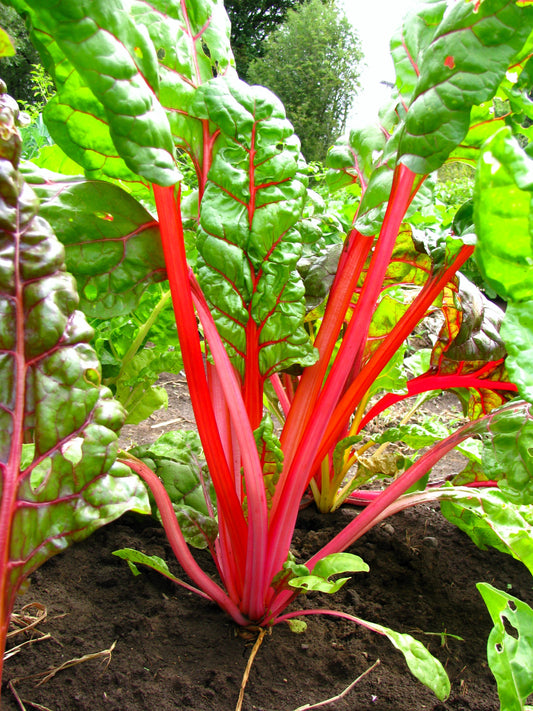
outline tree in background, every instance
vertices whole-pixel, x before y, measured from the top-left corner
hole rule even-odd
[[[235,57],[237,70],[242,79],[247,80],[248,67],[253,60],[263,55],[263,45],[266,39],[285,19],[288,10],[297,8],[304,0],[225,0],[224,5],[231,21],[231,45]]]
[[[264,56],[253,61],[248,70],[248,82],[265,85],[280,97],[286,108],[288,116],[302,142],[302,151],[307,161],[323,161],[328,149],[345,129],[347,117],[355,94],[359,86],[360,63],[363,57],[358,36],[341,9],[334,0],[310,0],[295,10],[288,10],[286,21],[265,40],[264,47]]]
[[[6,82],[8,93],[18,101],[22,101],[30,103],[34,103],[34,84],[30,73],[35,65],[41,61],[38,53],[31,43],[24,22],[14,9],[0,4],[0,26],[7,32],[14,44],[17,53],[13,56],[0,58],[0,77]]]

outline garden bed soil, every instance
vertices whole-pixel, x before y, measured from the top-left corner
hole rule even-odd
[[[379,663],[342,698],[322,708],[334,711],[495,711],[499,709],[496,685],[486,661],[487,638],[493,624],[475,585],[482,580],[533,604],[532,577],[522,564],[495,550],[479,551],[464,533],[446,521],[436,508],[422,505],[394,516],[367,534],[350,549],[370,565],[370,573],[356,574],[334,597],[314,595],[300,598],[299,606],[335,608],[417,637],[443,662],[452,682],[451,696],[443,703],[411,675],[402,656],[387,639],[348,622],[320,616],[309,617],[307,631],[297,636],[282,624],[265,637],[250,672],[242,707],[244,711],[293,711],[307,704],[315,704],[339,693],[380,659]],[[173,572],[180,575],[160,526],[151,518],[129,513],[48,562],[32,576],[30,586],[19,599],[17,609],[36,602],[47,610],[47,618],[25,637],[35,640],[4,663],[3,711],[22,709],[9,685],[13,687],[27,709],[47,709],[53,711],[234,711],[254,634],[243,635],[217,607],[148,570],[134,578],[125,562],[111,554],[117,548],[130,547],[166,558]],[[310,506],[300,514],[294,540],[294,551],[304,558],[316,551],[358,512],[349,506],[331,515],[320,515]],[[185,395],[178,411],[158,413],[154,422],[191,417]],[[40,686],[36,675],[87,655],[88,659],[61,670]],[[214,567],[207,552],[198,552],[198,559],[213,576]],[[154,437],[154,433],[136,429],[124,436]],[[177,379],[174,395],[179,406],[181,385]],[[90,657],[115,645],[111,654]],[[48,639],[38,639],[40,633],[50,634]],[[8,646],[21,641],[18,634]]]

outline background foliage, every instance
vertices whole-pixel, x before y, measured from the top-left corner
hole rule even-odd
[[[236,62],[236,66],[240,77],[246,81],[250,62],[264,55],[264,43],[266,39],[285,19],[288,9],[297,9],[304,0],[225,0],[225,7],[231,21],[231,44]]]
[[[248,69],[248,81],[269,87],[281,99],[300,139],[304,156],[309,161],[323,160],[329,147],[344,131],[349,110],[358,88],[359,66],[362,59],[362,53],[358,36],[335,1],[310,0],[296,11],[288,10],[286,22],[270,35],[264,45],[264,56],[253,61]]]

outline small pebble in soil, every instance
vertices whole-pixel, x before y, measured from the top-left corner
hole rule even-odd
[[[439,542],[437,538],[431,536],[427,536],[423,538],[423,542],[427,547],[432,548],[438,548],[439,544]]]
[[[386,523],[381,526],[382,530],[392,536],[395,532],[394,528],[390,523]]]

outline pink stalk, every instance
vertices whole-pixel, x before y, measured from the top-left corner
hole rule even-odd
[[[217,492],[219,509],[221,509],[233,542],[237,558],[244,562],[245,556],[244,542],[246,538],[247,525],[233,487],[233,482],[220,438],[216,420],[212,407],[190,287],[184,243],[180,209],[175,200],[173,187],[161,187],[154,184],[153,188],[159,219],[161,236],[179,339],[191,400],[207,463]]]
[[[271,624],[278,624],[300,616],[325,615],[347,620],[379,634],[386,636],[384,632],[370,623],[353,615],[339,611],[327,609],[306,609],[287,613],[276,618]]]
[[[318,397],[324,380],[333,350],[362,270],[375,238],[364,236],[354,230],[351,234],[351,243],[345,262],[345,267],[342,272],[338,272],[334,288],[329,296],[324,317],[314,345],[320,356],[316,364],[306,368],[301,378],[281,436],[281,445],[284,452],[285,471],[289,467],[297,451],[306,426],[313,415]]]
[[[240,481],[237,481],[235,471],[240,472],[240,461],[238,448],[235,452],[230,419],[217,371],[211,363],[207,362],[206,367],[211,398],[219,432],[228,463],[233,467],[236,491],[240,491]],[[236,601],[242,599],[242,580],[235,567],[235,560],[231,553],[231,537],[226,526],[222,508],[218,513],[218,520],[219,534],[215,542],[215,560],[221,577],[232,600]],[[210,499],[207,494],[205,498],[209,505]],[[239,459],[235,464],[235,457]]]
[[[396,169],[391,195],[369,272],[372,276],[366,280],[358,304],[358,309],[353,316],[342,346],[315,407],[315,411],[298,445],[298,450],[292,462],[286,463],[278,484],[272,506],[270,547],[277,548],[269,573],[272,578],[284,563],[283,552],[288,549],[298,510],[294,502],[300,500],[318,464],[314,465],[317,450],[326,430],[354,361],[361,358],[369,324],[404,214],[410,201],[415,174],[402,164]],[[357,331],[358,318],[362,319],[361,332]],[[351,413],[344,419],[346,423]]]
[[[262,619],[268,582],[265,577],[268,525],[268,511],[263,478],[263,474],[252,429],[250,425],[237,376],[225,349],[204,296],[191,270],[189,275],[194,302],[219,376],[221,385],[239,444],[241,452],[246,489],[248,513],[248,527],[246,569],[243,596],[243,607],[251,619]]]
[[[120,460],[138,474],[148,485],[155,499],[168,540],[177,559],[185,572],[208,597],[215,602],[225,611],[240,625],[247,625],[249,622],[236,605],[218,584],[209,577],[195,561],[183,536],[176,517],[170,498],[159,477],[146,465],[141,461],[128,457]]]
[[[318,561],[330,554],[344,551],[358,539],[379,522],[401,508],[392,508],[400,497],[432,468],[437,462],[457,445],[472,435],[471,423],[467,423],[453,434],[439,443],[426,453],[368,504],[364,510],[338,534],[305,563],[311,571]],[[291,599],[295,596],[295,592],[290,590],[282,590],[276,597],[275,602],[272,606],[270,612],[271,617],[276,619],[278,614],[288,605]]]
[[[444,456],[460,443],[472,435],[472,427],[470,422],[460,428],[454,433],[434,446],[417,460],[412,466],[396,479],[345,528],[314,556],[308,561],[311,567],[320,559],[331,553],[344,550],[352,544],[372,527],[377,516],[378,516],[428,472]]]
[[[386,337],[368,362],[361,370],[358,376],[345,392],[330,419],[321,444],[313,464],[313,472],[317,469],[320,463],[342,431],[358,403],[399,347],[408,336],[452,277],[473,252],[473,246],[463,246],[453,264],[439,274],[432,280],[426,284],[405,313]]]
[[[368,423],[382,412],[396,403],[405,399],[428,391],[445,389],[460,388],[499,390],[516,393],[518,390],[516,384],[506,381],[496,381],[480,378],[478,371],[467,375],[455,374],[443,375],[427,373],[408,381],[407,385],[408,393],[402,395],[389,393],[379,400],[368,412],[361,421],[358,432],[362,430]]]
[[[286,418],[290,410],[291,406],[290,400],[282,384],[280,379],[279,374],[276,373],[270,376],[270,381],[273,387],[280,404],[282,410]]]
[[[429,484],[427,489],[412,495],[403,495],[397,502],[386,509],[380,520],[408,507],[413,505],[443,498],[446,492],[442,490],[443,481],[436,484],[434,483]],[[374,500],[381,494],[381,490],[356,490],[349,495],[344,503],[362,507],[366,506]],[[494,480],[481,480],[477,481],[467,482],[461,485],[464,488],[497,488],[498,482]],[[407,502],[399,508],[398,502]],[[454,487],[455,492],[459,487]]]
[[[16,316],[16,336],[15,347],[12,351],[14,358],[15,399],[12,418],[12,431],[14,435],[11,444],[8,461],[6,465],[0,463],[1,480],[0,529],[0,679],[2,674],[4,652],[11,614],[17,590],[11,585],[10,562],[11,533],[16,506],[23,439],[26,390],[25,325],[23,284],[20,272],[20,240],[19,221],[17,215],[17,235],[14,240],[15,252],[13,257],[14,273],[14,301]]]

